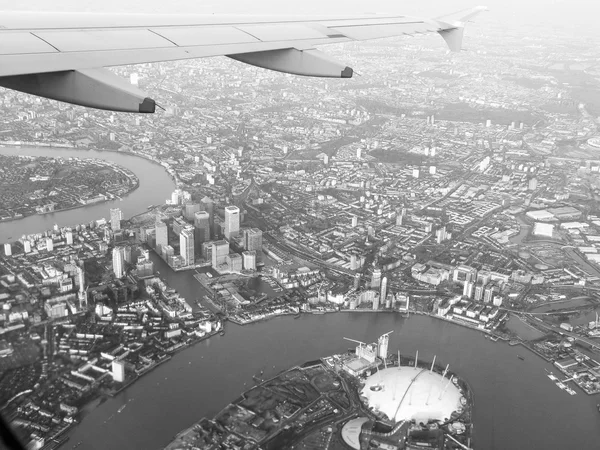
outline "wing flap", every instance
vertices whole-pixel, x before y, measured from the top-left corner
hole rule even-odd
[[[3,32],[0,36],[0,55],[28,54],[47,53],[58,52],[56,49],[41,39],[28,32]]]
[[[432,26],[433,25],[422,22],[418,23],[386,24],[382,24],[367,26],[339,26],[331,29],[348,37],[354,40],[365,40],[390,37],[406,34],[407,35],[437,31],[437,28]]]
[[[71,30],[49,31],[36,31],[35,35],[62,52],[106,51],[111,50],[143,49],[175,47],[175,44],[147,29],[108,29],[104,30]]]
[[[317,39],[327,38],[327,36],[315,29],[305,25],[293,24],[261,25],[250,25],[238,26],[236,27],[263,42],[269,42],[286,40],[289,41],[294,40]]]
[[[260,42],[257,38],[239,29],[232,26],[223,26],[219,27],[162,27],[152,28],[151,31],[167,39],[180,47],[208,45],[242,44]]]

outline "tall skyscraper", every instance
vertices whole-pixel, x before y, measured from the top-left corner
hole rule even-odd
[[[371,288],[376,289],[380,288],[381,282],[381,269],[377,268],[373,271],[371,282]]]
[[[12,254],[12,245],[9,243],[5,243],[4,246],[4,251],[6,256],[11,256]]]
[[[180,235],[180,255],[183,257],[185,265],[191,265],[195,263],[194,229],[190,227],[183,230]]]
[[[259,262],[262,260],[262,238],[263,234],[261,230],[257,228],[252,228],[247,230],[245,234],[245,241],[244,246],[246,250],[256,252],[256,261]]]
[[[114,247],[112,254],[113,270],[115,277],[120,279],[124,276],[125,272],[125,268],[124,247]]]
[[[206,211],[199,211],[194,213],[195,242],[199,245],[210,240],[210,214]]]
[[[73,232],[71,231],[67,231],[65,237],[66,235],[66,244],[69,245],[73,245]]]
[[[53,250],[53,239],[50,237],[49,236],[46,240],[46,248],[48,252],[52,252]]]
[[[111,228],[113,231],[117,231],[121,229],[122,211],[118,208],[113,208],[115,209],[110,209],[110,216]]]
[[[25,240],[24,242],[23,240],[24,252],[26,253],[30,253],[31,251],[31,242],[29,240]]]
[[[388,279],[387,277],[383,277],[381,281],[381,285],[380,294],[381,303],[384,304],[387,296],[387,287]]]
[[[201,201],[201,209],[209,213],[209,222],[210,236],[211,238],[214,234],[214,203],[212,199],[206,196]]]
[[[227,206],[225,209],[225,238],[230,239],[238,235],[240,227],[240,211],[238,207],[234,206]]]
[[[195,213],[196,213],[201,210],[200,204],[198,203],[186,203],[184,207],[184,215],[185,219],[189,221],[193,221],[195,218]]]
[[[162,255],[162,249],[168,245],[168,228],[166,223],[162,221],[156,221],[156,247]]]
[[[225,263],[227,257],[229,253],[229,243],[224,240],[221,240],[212,242],[212,267],[215,268]]]

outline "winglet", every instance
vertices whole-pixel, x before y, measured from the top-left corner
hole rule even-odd
[[[445,40],[450,50],[456,52],[460,51],[462,48],[462,42],[464,34],[464,25],[476,16],[483,12],[488,10],[488,8],[484,6],[478,6],[467,10],[463,10],[449,15],[439,17],[435,19],[439,24],[441,29],[438,32]]]

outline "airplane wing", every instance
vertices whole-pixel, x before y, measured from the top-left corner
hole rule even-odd
[[[330,18],[324,17],[306,18],[290,17],[286,18],[218,15],[169,15],[0,12],[0,86],[48,98],[84,106],[115,111],[153,113],[157,103],[140,90],[104,67],[216,56],[226,56],[251,65],[287,73],[307,76],[349,78],[353,73],[352,69],[314,48],[319,45],[436,32],[442,36],[452,51],[460,51],[465,23],[487,8],[481,6],[472,9],[434,19],[425,19],[396,15],[376,15]]]

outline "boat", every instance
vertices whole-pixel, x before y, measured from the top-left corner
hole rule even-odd
[[[222,330],[219,332],[220,336],[224,336],[225,335],[225,331],[223,330]]]
[[[559,379],[556,376],[551,373],[547,375],[552,381],[556,382]]]
[[[127,405],[126,404],[122,405],[118,410],[117,413],[121,413],[125,408]]]
[[[575,395],[576,393],[576,391],[569,387],[568,386],[565,390],[571,395]]]
[[[520,356],[522,355],[517,355],[520,360],[524,360],[524,357]]]
[[[557,383],[556,381],[556,385],[561,389],[564,390],[568,387],[565,384],[559,381]]]

